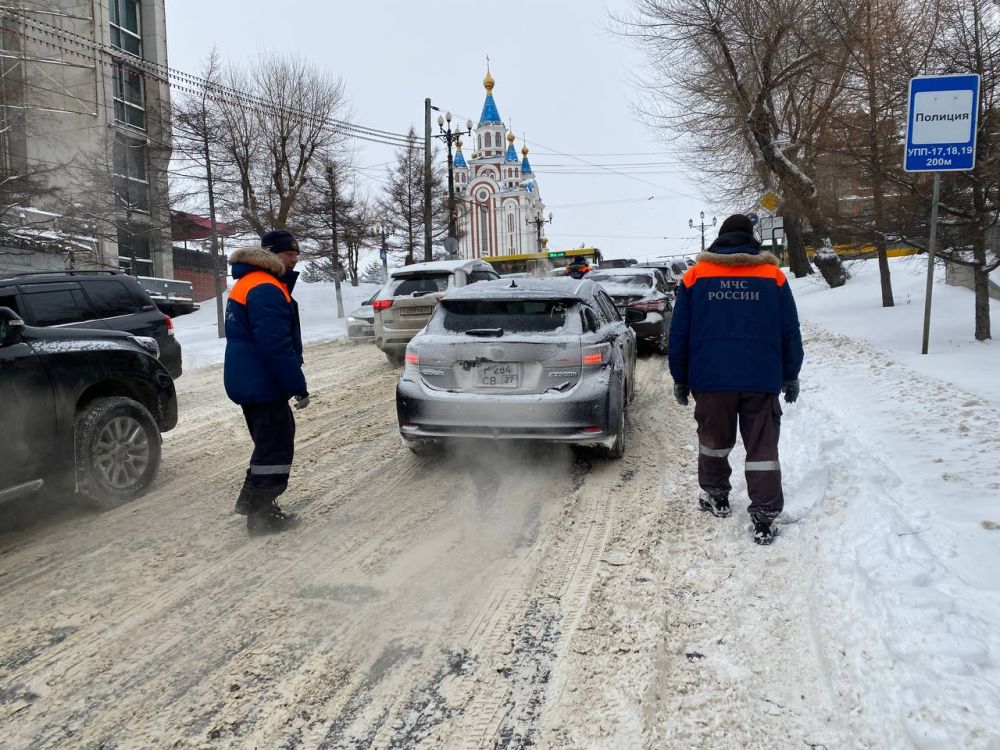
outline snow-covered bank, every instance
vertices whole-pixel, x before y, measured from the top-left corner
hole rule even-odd
[[[881,309],[876,262],[855,263],[848,286],[830,291],[811,279],[792,281],[804,327],[806,356],[801,401],[785,408],[782,459],[786,488],[787,537],[803,537],[797,547],[810,557],[799,561],[802,574],[812,580],[812,599],[807,604],[819,647],[827,662],[832,686],[844,701],[852,719],[880,732],[887,746],[1000,748],[1000,487],[1000,346],[972,340],[972,292],[936,283],[929,355],[919,355],[925,263],[921,257],[892,261],[895,308]],[[993,303],[992,316],[1000,324],[1000,304]]]
[[[305,283],[301,281],[295,287],[294,295],[299,304],[302,330],[304,343],[316,343],[346,336],[346,316],[358,307],[378,289],[378,285],[364,284],[354,287],[346,283],[341,285],[345,317],[341,320],[337,316],[335,285],[331,282]],[[217,338],[217,316],[215,298],[201,302],[201,309],[194,313],[175,319],[175,333],[183,348],[183,362],[185,371],[224,361],[225,340]]]

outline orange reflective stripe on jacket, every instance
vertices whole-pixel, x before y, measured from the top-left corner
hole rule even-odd
[[[271,284],[279,288],[285,297],[287,302],[291,302],[290,294],[284,284],[283,284],[271,274],[264,271],[254,271],[240,278],[234,286],[230,293],[229,299],[240,304],[245,305],[249,293],[256,287],[262,284]]]
[[[727,265],[701,261],[687,271],[682,279],[685,287],[690,288],[701,278],[726,277],[744,277],[773,279],[779,287],[785,284],[786,278],[781,269],[769,263],[753,265]]]

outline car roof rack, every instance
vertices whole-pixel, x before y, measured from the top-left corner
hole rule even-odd
[[[121,270],[62,270],[22,272],[18,273],[10,274],[0,277],[0,280],[12,278],[20,278],[28,276],[68,275],[96,275],[100,274],[119,275],[123,272]]]

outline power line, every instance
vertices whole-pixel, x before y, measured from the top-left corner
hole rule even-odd
[[[257,114],[291,113],[320,128],[326,128],[351,138],[396,147],[412,145],[422,151],[422,144],[406,135],[369,127],[331,117],[324,117],[293,108],[280,107],[264,100],[211,81],[131,55],[123,50],[105,45],[25,16],[2,10],[2,15],[19,20],[21,24],[41,33],[84,48],[92,52],[110,54],[114,60],[106,60],[96,54],[88,55],[64,46],[4,27],[3,32],[111,68],[127,65],[129,72],[162,85],[196,96],[208,94],[212,101],[226,103]]]

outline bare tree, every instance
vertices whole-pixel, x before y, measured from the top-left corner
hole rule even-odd
[[[847,275],[832,248],[828,220],[819,199],[815,181],[809,172],[810,147],[842,88],[846,67],[846,54],[833,62],[819,53],[827,41],[816,13],[816,0],[635,0],[635,14],[621,21],[620,31],[631,37],[646,51],[654,75],[663,81],[649,92],[661,100],[660,115],[681,112],[673,121],[712,154],[728,135],[727,153],[734,155],[732,166],[738,184],[754,174],[762,184],[774,183],[790,208],[808,220],[816,247],[815,259],[830,286],[843,285]],[[797,269],[793,263],[792,272],[807,272],[808,267]]]
[[[333,148],[343,137],[331,121],[345,106],[344,86],[341,81],[295,57],[263,54],[248,71],[231,67],[226,77],[227,88],[253,96],[252,105],[237,96],[222,100],[223,128],[220,144],[236,168],[240,184],[240,210],[245,221],[261,236],[273,227],[294,229],[301,218],[298,212],[301,195],[309,180],[316,156]]]
[[[218,200],[221,184],[228,165],[218,145],[218,134],[224,131],[224,121],[219,104],[222,65],[217,51],[213,48],[203,67],[201,76],[206,83],[199,92],[173,101],[174,156],[182,165],[190,170],[185,174],[204,184],[211,229],[211,252],[214,259],[214,272],[218,338],[225,338],[224,304],[223,297],[226,286],[226,265],[219,239],[218,218]]]
[[[424,187],[423,154],[413,127],[409,131],[407,144],[396,151],[396,162],[387,171],[387,188],[379,201],[376,211],[390,227],[396,243],[404,252],[404,264],[413,264],[415,257],[415,252],[423,234],[424,220]],[[448,233],[448,195],[439,161],[434,159],[431,177],[431,240],[442,240]]]
[[[980,100],[976,135],[977,145],[976,165],[972,171],[953,173],[943,185],[941,208],[944,239],[952,246],[942,254],[946,261],[972,269],[975,298],[975,338],[981,341],[991,338],[989,295],[989,274],[1000,265],[1000,252],[997,247],[998,219],[1000,212],[1000,10],[995,2],[984,0],[945,0],[941,32],[938,36],[938,63],[944,72],[971,72],[980,74]]]

